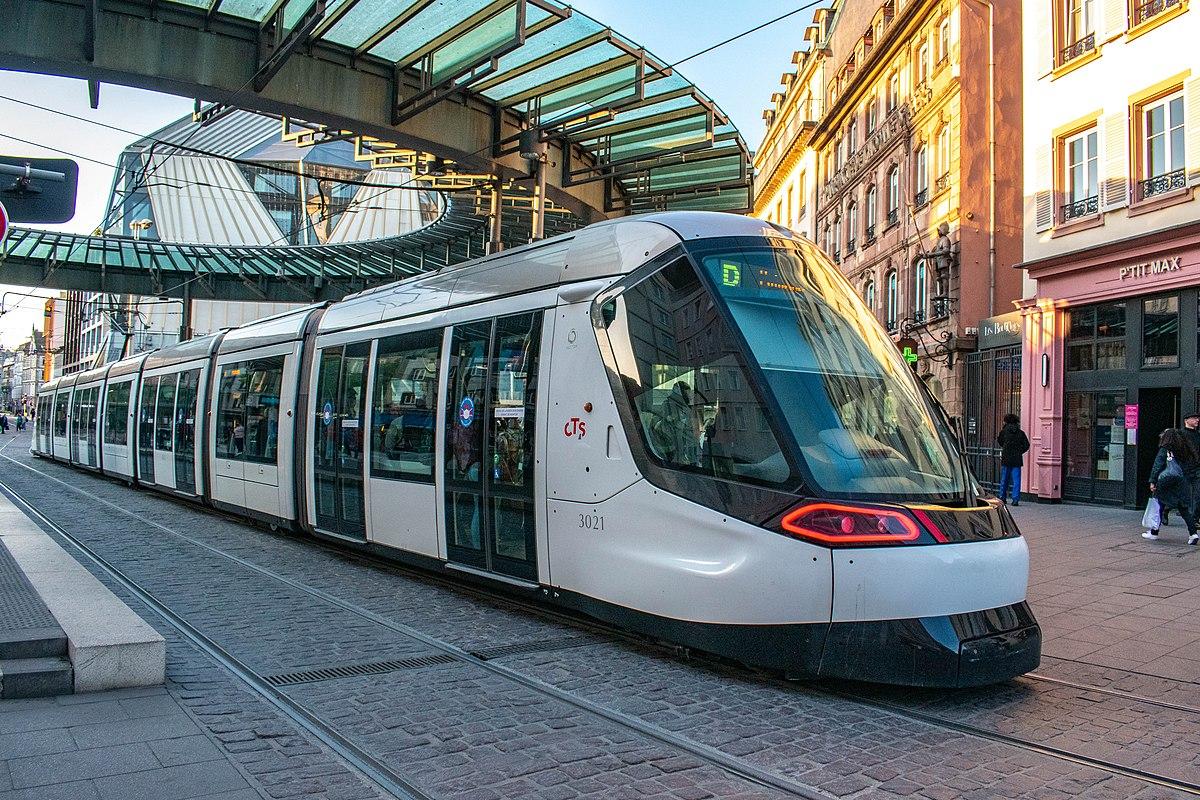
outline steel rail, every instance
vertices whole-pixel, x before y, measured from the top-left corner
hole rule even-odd
[[[262,698],[329,748],[380,790],[401,800],[434,800],[434,796],[426,793],[331,727],[305,708],[274,687],[260,674],[245,664],[195,627],[149,591],[130,578],[91,548],[24,499],[6,482],[0,479],[0,492],[16,505],[24,507],[39,525],[55,533],[100,570],[153,611],[187,640],[231,673]],[[16,461],[5,454],[6,459]]]
[[[521,673],[381,615],[323,590],[286,576],[127,510],[110,501],[24,463],[0,451],[0,457],[132,518],[209,552],[448,655],[458,661],[484,670],[523,687],[689,754],[743,780],[808,800],[832,800],[832,796],[757,767],[733,756],[625,713],[574,695],[538,679]],[[259,683],[265,680],[202,634],[72,535],[66,532],[27,502],[21,503],[142,599],[144,593],[149,600],[148,604],[174,624],[176,620],[224,655],[218,660],[244,679],[237,669],[246,672]],[[322,725],[308,712],[288,698],[286,702]],[[0,479],[0,490],[13,497],[17,495]],[[271,695],[284,696],[271,688]]]
[[[146,524],[248,568],[441,651],[460,661],[479,667],[538,692],[688,752],[745,779],[803,797],[827,799],[826,793],[799,785],[734,758],[714,748],[696,742],[626,714],[573,695],[537,679],[485,659],[316,588],[287,577],[125,509],[112,502],[4,454],[0,448],[0,457]],[[1200,785],[1060,748],[1035,742],[848,691],[810,684],[806,687],[814,693],[868,707],[934,727],[995,742],[1062,761],[1200,796]],[[672,649],[595,621],[584,623],[568,614],[551,611],[507,596],[476,589],[472,594],[503,602],[575,625],[666,650]],[[398,567],[394,562],[352,550],[351,554],[371,563]],[[418,574],[463,591],[462,584],[440,579],[423,571]],[[1126,696],[1180,710],[1196,710],[1186,707],[1134,696]],[[1124,693],[1083,685],[1077,687],[1125,697]],[[346,556],[348,550],[329,544],[326,548]],[[1067,684],[1071,683],[1038,675],[1038,679]],[[245,521],[233,515],[222,515],[240,522]]]

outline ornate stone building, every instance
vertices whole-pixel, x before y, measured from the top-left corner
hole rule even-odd
[[[805,37],[809,47],[796,58],[797,78],[787,79],[769,111],[764,149],[787,139],[782,130],[797,129],[792,161],[812,163],[811,236],[830,254],[893,336],[915,342],[916,367],[953,415],[963,413],[964,353],[974,350],[980,320],[1011,310],[1021,294],[1021,277],[1012,267],[1021,260],[1021,72],[1003,66],[1020,63],[1020,14],[1017,5],[997,13],[983,0],[834,0],[830,8],[817,11]],[[756,213],[770,220],[777,214],[779,179],[762,168],[788,160],[762,158],[756,182]],[[811,118],[795,121],[810,109],[790,95],[810,91],[819,77],[823,102],[813,105]]]

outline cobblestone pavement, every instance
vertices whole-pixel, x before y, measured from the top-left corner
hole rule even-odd
[[[20,441],[5,453],[51,476],[47,479],[0,458],[0,478],[243,663],[264,675],[408,658],[408,668],[286,686],[287,695],[357,746],[435,797],[785,797],[788,793],[751,783],[702,757],[704,747],[822,797],[881,798],[1183,798],[1185,792],[969,732],[970,726],[1191,782],[1200,781],[1200,765],[1188,750],[1200,721],[1200,684],[1128,671],[1140,664],[1082,664],[1048,657],[1044,675],[1107,689],[1109,693],[1032,679],[972,692],[882,694],[901,710],[881,710],[815,686],[788,683],[740,670],[678,659],[656,648],[594,633],[295,537],[278,535],[25,455]],[[112,582],[108,584],[168,638],[168,684],[161,697],[177,705],[211,748],[209,761],[245,782],[229,789],[266,797],[377,798],[379,790]],[[1018,511],[1034,552],[1033,606],[1041,619],[1065,616],[1058,587],[1086,591],[1083,574],[1146,558],[1126,571],[1121,591],[1095,595],[1110,598],[1141,587],[1185,583],[1193,553],[1158,542],[1164,551],[1132,554],[1118,549],[1137,536],[1109,518],[1125,512],[1100,511],[1092,521],[1076,509],[1022,506]],[[533,651],[502,656],[495,662],[586,701],[695,743],[702,748],[678,748],[558,697],[451,658],[404,634],[404,626],[466,649],[482,651],[531,642]],[[387,619],[388,627],[169,533],[174,531]],[[906,716],[905,708],[958,722],[958,730]],[[1075,658],[1053,648],[1070,623],[1048,628],[1047,653]],[[14,714],[29,713],[0,702],[0,743]],[[69,487],[95,494],[141,519],[84,497]],[[1134,607],[1088,599],[1121,617]],[[1139,568],[1153,574],[1136,586],[1129,576]],[[12,756],[0,748],[9,775],[15,775]],[[1079,559],[1078,570],[1061,560]]]

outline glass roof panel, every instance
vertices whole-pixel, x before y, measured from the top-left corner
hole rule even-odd
[[[543,96],[541,100],[541,119],[545,122],[552,113],[562,112],[559,116],[574,116],[593,108],[596,99],[624,91],[630,98],[636,94],[637,65],[631,64],[607,73]]]
[[[551,54],[562,50],[602,29],[595,22],[580,14],[574,14],[564,20],[529,37],[520,49],[501,58],[498,64],[497,75],[502,75]]]
[[[295,25],[315,4],[317,0],[288,0],[283,13],[285,29],[291,30]],[[326,13],[329,13],[328,8]]]
[[[206,9],[209,7],[211,0],[172,0],[172,2],[182,5]]]
[[[435,85],[459,71],[471,67],[487,56],[500,46],[515,41],[517,30],[517,10],[515,5],[493,16],[432,54],[432,80]]]
[[[489,88],[481,93],[494,100],[501,100],[508,97],[514,97],[569,75],[582,71],[590,66],[617,57],[621,52],[611,44],[600,42],[547,64],[525,74]],[[548,29],[547,33],[558,29],[561,24]]]
[[[423,0],[360,0],[347,12],[345,16],[324,35],[323,39],[355,49],[386,25]]]
[[[253,20],[260,22],[264,19],[274,4],[274,0],[223,0],[217,10],[221,13]]]
[[[713,159],[658,168],[652,171],[649,186],[651,191],[680,188],[691,185],[715,184],[730,183],[740,180],[743,176],[739,159],[734,157],[726,159]]]
[[[451,30],[464,21],[492,4],[493,0],[435,0],[371,50],[372,55],[404,65],[414,60],[411,56],[440,35]]]

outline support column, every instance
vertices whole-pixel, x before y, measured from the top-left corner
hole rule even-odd
[[[490,223],[489,240],[487,250],[489,254],[500,252],[504,249],[503,236],[503,183],[501,178],[497,177],[491,181],[491,198],[489,219]]]
[[[531,240],[535,242],[544,238],[545,210],[546,180],[546,156],[544,152],[538,160],[534,161],[535,171],[535,188],[532,211]]]
[[[183,297],[181,301],[182,308],[181,313],[181,322],[179,336],[179,342],[186,341],[192,337],[192,304],[190,286],[185,285],[183,288]]]

